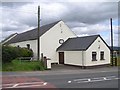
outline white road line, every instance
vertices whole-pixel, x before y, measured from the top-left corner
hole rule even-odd
[[[98,78],[90,78],[93,79],[102,79],[104,77],[100,77]]]
[[[47,85],[47,82],[46,82],[44,83],[43,84],[43,85]]]
[[[75,79],[72,81],[81,81],[88,80],[88,78],[83,78],[85,79]]]
[[[88,81],[76,82],[79,83],[86,83],[95,82],[104,81],[113,80],[120,79],[120,78],[115,78],[113,79],[109,79],[103,80],[105,79],[101,80],[103,79],[99,80],[94,80]]]
[[[19,84],[19,85],[26,84],[34,84],[41,83],[45,83],[43,82],[30,82],[28,83],[16,83]],[[11,83],[13,84],[2,84],[7,86],[10,85],[14,85],[15,83]]]
[[[88,79],[89,83],[91,80],[92,79]]]
[[[71,83],[73,81],[68,81],[68,83]]]
[[[23,86],[11,87],[3,87],[6,88],[20,88],[31,87],[42,86],[46,86],[42,84],[43,85],[29,85]]]
[[[72,80],[77,83],[84,83],[93,82],[104,81],[111,80],[120,79],[120,78],[117,78],[117,76],[103,76],[105,77],[101,77],[91,78],[86,78],[76,79]],[[69,80],[68,83],[71,83]]]
[[[107,78],[105,77],[102,78],[105,80],[107,80]]]
[[[23,83],[11,84],[3,84],[3,88],[22,88],[23,86],[23,88],[26,87],[30,87],[39,86],[43,86],[47,85],[47,82],[31,82],[27,83]],[[11,85],[13,86],[8,86]],[[19,87],[19,85],[20,85],[20,86]],[[6,86],[7,87],[5,87],[5,86]]]
[[[19,85],[20,84],[16,84],[12,86],[13,88]]]

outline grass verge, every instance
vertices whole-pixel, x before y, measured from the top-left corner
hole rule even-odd
[[[2,65],[2,71],[41,71],[45,70],[43,63],[40,61],[22,61],[18,60],[14,60],[10,63],[7,63]]]
[[[118,57],[117,62],[118,62],[117,65],[120,66],[120,57]]]

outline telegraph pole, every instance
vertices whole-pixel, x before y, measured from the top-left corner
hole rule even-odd
[[[111,55],[112,67],[113,65],[113,33],[112,22],[112,18],[110,19],[111,27]]]
[[[37,60],[41,60],[39,59],[40,57],[40,40],[39,36],[40,30],[40,6],[38,6],[38,33],[37,31],[38,35],[37,33],[38,39],[37,41],[39,42],[37,42],[38,46],[38,50],[37,48],[38,52],[37,55],[38,53],[37,58]]]

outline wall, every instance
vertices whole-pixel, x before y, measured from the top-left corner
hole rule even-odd
[[[63,21],[60,21],[59,23],[54,26],[40,37],[40,53],[44,53],[42,54],[48,58],[50,58],[52,63],[57,63],[59,62],[56,50],[61,44],[59,44],[59,39],[64,39],[65,42],[68,38],[72,37],[76,37],[76,36],[68,27]],[[30,46],[34,53],[34,58],[37,59],[37,40],[31,40],[29,41],[25,41],[11,44],[9,45],[17,46],[19,45],[21,47],[27,47],[26,44],[30,44]],[[41,57],[41,54],[40,55]]]
[[[99,65],[104,64],[109,64],[110,62],[110,50],[109,49],[101,39],[99,36],[95,41],[88,49],[86,52],[86,63],[85,61],[87,67],[88,66]],[[92,52],[95,52],[93,51],[97,52],[97,61],[92,61]],[[105,60],[100,60],[100,51],[104,51],[104,56]],[[100,49],[97,48],[100,46]],[[98,42],[99,41],[101,42]]]
[[[64,39],[65,42],[68,38],[72,37],[76,37],[76,35],[70,30],[66,24],[65,25],[63,21],[61,21],[53,27],[48,31],[40,37],[41,43],[41,53],[43,53],[43,55],[49,58],[50,58],[52,63],[59,63],[59,62],[56,50],[61,44],[59,44],[59,39]]]
[[[30,48],[33,50],[34,54],[34,59],[37,59],[37,40],[29,40],[31,41],[26,41],[15,43],[9,45],[15,46],[19,46],[18,45],[21,47],[27,47],[27,44],[30,44]]]
[[[65,64],[74,65],[81,66],[85,64],[81,61],[84,60],[84,53],[83,56],[82,58],[82,53],[83,53],[85,52],[83,51],[64,51],[64,62]]]

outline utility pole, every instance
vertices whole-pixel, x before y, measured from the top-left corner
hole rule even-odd
[[[111,27],[111,55],[112,67],[113,65],[113,33],[112,22],[112,18],[110,19]]]
[[[38,33],[37,31],[38,35],[37,33],[38,38],[37,42],[38,41],[37,43],[38,47],[37,51],[38,49],[38,54],[37,52],[38,56],[37,54],[37,59],[40,60],[39,57],[40,59],[40,40],[39,36],[40,30],[40,6],[38,6]]]

